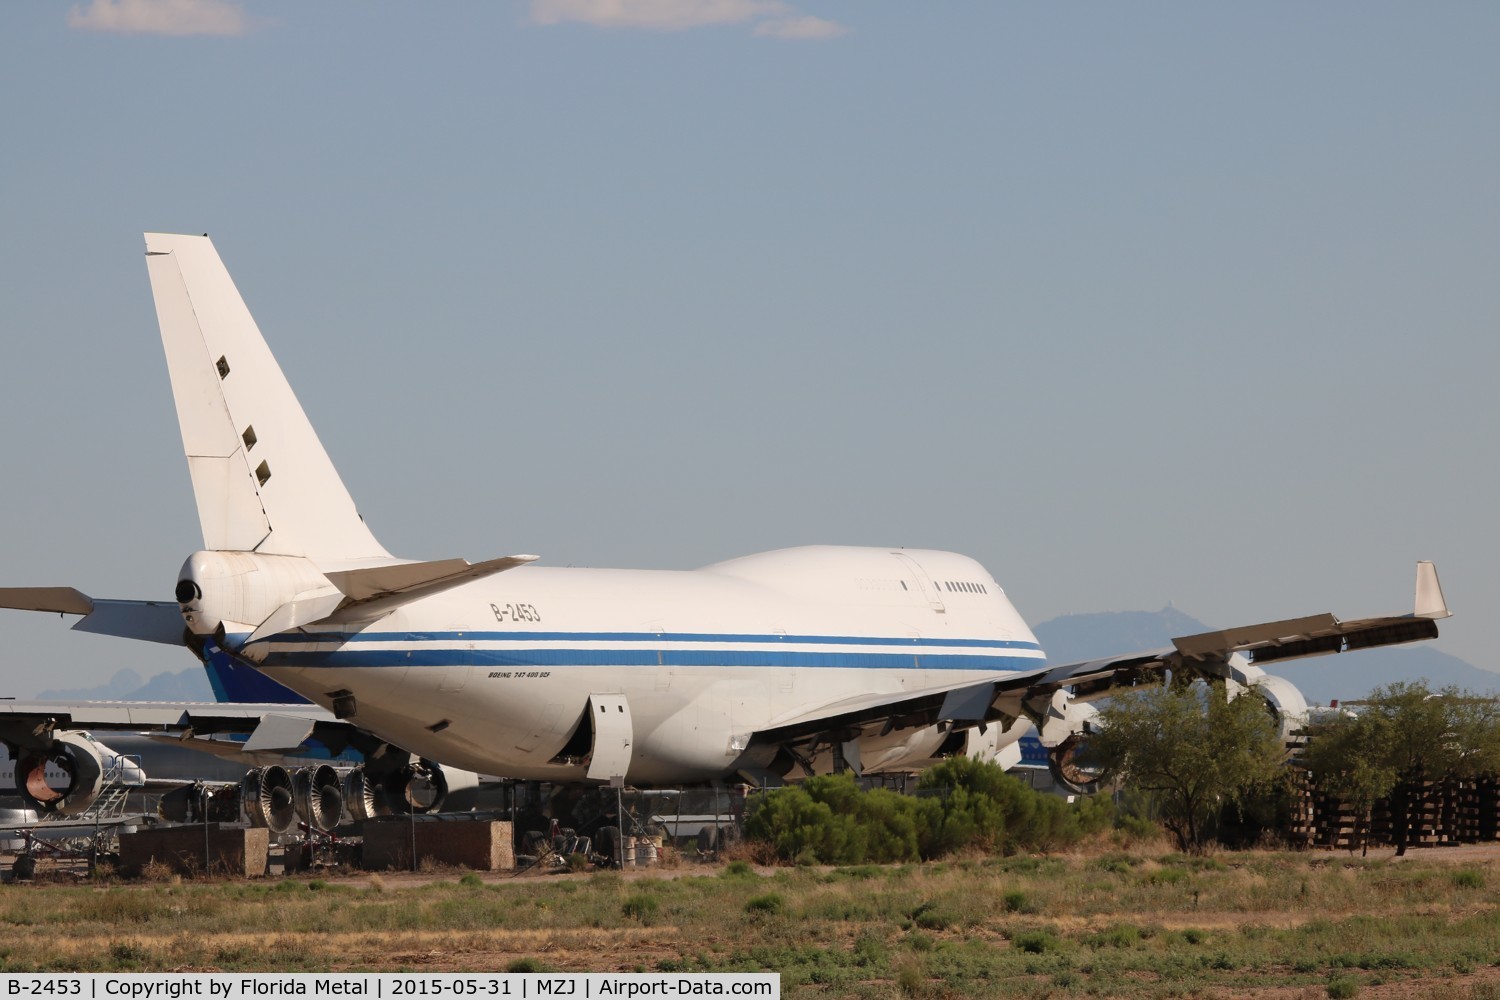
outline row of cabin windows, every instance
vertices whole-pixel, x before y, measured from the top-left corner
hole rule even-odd
[[[987,588],[984,585],[976,583],[961,581],[945,581],[944,585],[949,592],[962,592],[978,594],[988,594]]]

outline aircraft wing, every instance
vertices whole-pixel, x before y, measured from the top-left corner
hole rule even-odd
[[[174,602],[106,600],[93,598],[73,588],[63,587],[0,588],[0,608],[53,612],[84,616],[71,627],[76,630],[183,646],[184,624],[179,606]]]
[[[880,722],[886,731],[917,726],[944,725],[963,727],[1010,722],[1024,715],[1039,723],[1059,691],[1067,690],[1075,699],[1084,701],[1161,676],[1165,672],[1187,671],[1223,677],[1222,668],[1237,653],[1253,664],[1338,653],[1434,638],[1438,635],[1437,621],[1450,616],[1432,562],[1417,563],[1415,607],[1412,613],[1343,620],[1329,613],[1173,638],[1172,646],[1006,674],[989,681],[902,697],[873,694],[822,707],[814,712],[782,721],[750,737],[758,745],[790,745],[844,738],[851,731]]]
[[[342,721],[318,706],[306,704],[254,704],[99,701],[82,702],[0,699],[0,740],[18,747],[42,748],[49,744],[53,730],[126,731],[166,734],[186,739],[195,736],[235,734],[248,736],[247,745],[259,751],[291,753],[302,748],[311,736],[335,751],[375,740],[372,736]]]

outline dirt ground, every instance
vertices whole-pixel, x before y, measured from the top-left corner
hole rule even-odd
[[[569,971],[630,971],[678,956],[680,942],[672,926],[634,926],[622,928],[575,928],[564,931],[535,929],[488,929],[482,932],[416,931],[382,934],[347,934],[347,941],[329,942],[354,966],[374,964],[431,971],[494,971],[522,957],[540,957],[549,967]],[[1500,966],[1485,966],[1469,974],[1373,984],[1364,977],[1357,996],[1379,1000],[1439,1000],[1500,997]],[[1399,860],[1391,849],[1370,850],[1367,859],[1500,869],[1500,843],[1413,850]],[[352,887],[385,891],[456,880],[463,872],[443,869],[434,871],[363,873],[313,872],[309,876]],[[1250,920],[1261,925],[1295,927],[1318,915],[1290,906],[1283,912],[1192,914],[1192,927],[1233,927]],[[1219,998],[1244,997],[1254,1000],[1306,1000],[1328,996],[1325,984],[1303,987],[1269,986],[1262,988],[1210,989],[1196,995]],[[712,875],[722,870],[722,864],[680,858],[666,866],[624,869],[618,876],[627,881]],[[544,880],[576,881],[592,879],[594,873],[550,870],[474,873],[485,882],[499,884]],[[216,942],[226,947],[262,948],[274,945],[276,934],[229,935]],[[107,940],[79,938],[70,943],[84,953],[118,943],[118,935]],[[1334,865],[1352,856],[1344,852],[1318,852]],[[778,869],[756,866],[759,875],[774,875]],[[941,984],[933,984],[932,996],[943,996]],[[38,874],[45,878],[49,865],[42,865]],[[7,872],[9,859],[0,859]]]

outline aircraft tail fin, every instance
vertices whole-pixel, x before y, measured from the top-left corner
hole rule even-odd
[[[208,236],[146,234],[147,264],[206,549],[300,556],[320,562],[390,559],[362,521],[351,498]]]

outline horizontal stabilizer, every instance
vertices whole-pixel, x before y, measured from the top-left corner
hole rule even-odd
[[[357,603],[389,596],[441,591],[463,583],[535,561],[539,557],[532,555],[516,555],[473,564],[461,559],[454,559],[396,564],[356,570],[330,572],[325,575],[348,599]]]
[[[401,606],[464,584],[536,561],[538,556],[523,554],[498,558],[472,564],[462,559],[454,559],[380,566],[372,568],[329,572],[324,575],[349,599],[328,620],[340,622],[371,621]]]
[[[92,611],[73,625],[74,630],[174,645],[183,645],[186,628],[180,606],[172,602],[94,600]]]
[[[247,642],[253,642],[306,626],[326,623],[351,624],[374,621],[398,607],[476,580],[535,561],[538,556],[525,554],[503,557],[474,564],[461,559],[398,563],[350,570],[327,571],[324,575],[339,591],[300,598],[282,605],[255,628]]]
[[[182,646],[185,626],[179,606],[171,602],[105,600],[91,598],[74,588],[58,587],[36,588],[0,588],[0,607],[84,616],[72,626],[73,630]]]
[[[297,599],[283,604],[254,630],[247,642],[252,642],[260,639],[324,620],[345,603],[343,594],[335,594]]]
[[[30,588],[0,588],[0,607],[21,610],[28,610],[81,615],[87,615],[93,608],[93,600],[75,588],[59,587],[34,587]]]

